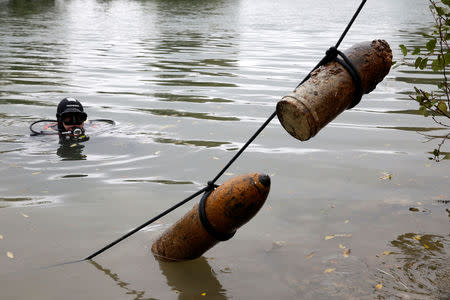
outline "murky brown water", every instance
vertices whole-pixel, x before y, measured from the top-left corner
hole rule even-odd
[[[61,1],[0,1],[0,299],[328,299],[447,299],[450,293],[449,232],[449,184],[448,159],[438,163],[427,160],[435,146],[417,132],[440,133],[436,124],[418,114],[417,106],[407,99],[414,85],[427,88],[437,80],[433,74],[423,74],[405,66],[393,70],[383,82],[355,108],[342,114],[310,141],[301,143],[289,136],[275,119],[219,181],[223,182],[237,174],[259,172],[271,175],[272,185],[268,200],[256,217],[238,231],[235,237],[214,247],[198,260],[174,264],[158,262],[148,251],[153,241],[192,206],[198,198],[90,261],[45,268],[50,265],[84,258],[204,186],[226,163],[274,110],[278,99],[290,92],[337,40],[360,1],[265,1],[83,0]],[[341,50],[361,41],[383,38],[390,43],[396,60],[400,57],[399,44],[414,46],[422,43],[420,34],[430,25],[426,1],[419,0],[369,1],[343,43]],[[33,121],[54,117],[57,102],[68,95],[81,99],[90,117],[116,120],[117,126],[91,130],[89,141],[74,147],[62,147],[54,136],[30,137],[28,127]]]

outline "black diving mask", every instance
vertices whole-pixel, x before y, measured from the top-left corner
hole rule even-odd
[[[66,125],[80,125],[84,122],[86,121],[87,117],[85,114],[65,114],[67,115],[62,115],[61,118],[62,122]]]

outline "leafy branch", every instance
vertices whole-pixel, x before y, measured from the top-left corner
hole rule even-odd
[[[414,64],[414,68],[422,70],[429,68],[435,73],[440,74],[440,79],[437,85],[437,90],[429,92],[414,86],[415,94],[409,96],[420,105],[419,111],[426,117],[431,116],[434,122],[446,128],[450,128],[450,89],[448,81],[450,62],[450,50],[448,40],[450,37],[450,22],[449,18],[450,14],[450,0],[440,0],[439,3],[434,0],[429,0],[430,4],[429,8],[434,21],[433,30],[430,34],[424,35],[428,40],[424,47],[416,47],[410,50],[403,44],[399,46],[404,57],[410,55],[416,58]],[[435,136],[424,134],[428,139],[428,141],[436,139],[441,139],[433,153],[435,161],[440,161],[441,150],[446,140],[450,139],[450,132],[442,136]]]

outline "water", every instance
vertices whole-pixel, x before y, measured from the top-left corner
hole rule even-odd
[[[289,136],[275,119],[221,178],[219,183],[238,174],[257,172],[270,174],[272,181],[271,191],[263,209],[230,240],[219,244],[199,259],[178,264],[159,263],[149,252],[152,242],[191,207],[196,199],[90,261],[45,268],[52,265],[84,258],[199,189],[219,171],[275,109],[276,102],[293,89],[338,38],[360,1],[259,1],[93,0],[47,1],[0,1],[0,168],[2,176],[0,190],[0,287],[2,299],[301,299],[446,298],[450,292],[448,216],[449,184],[448,159],[438,163],[428,160],[435,141],[425,143],[421,132],[440,134],[439,125],[417,114],[417,105],[407,99],[414,85],[428,89],[437,78],[432,74],[423,74],[405,66],[395,69],[355,108],[342,114],[310,141],[300,142]],[[341,46],[343,50],[358,42],[380,38],[389,41],[396,61],[401,57],[398,44],[423,45],[421,34],[431,23],[425,0],[369,1]],[[68,95],[82,100],[90,119],[113,119],[117,126],[90,131],[90,140],[74,147],[62,147],[54,136],[30,137],[28,126],[35,120],[54,118],[57,103]]]

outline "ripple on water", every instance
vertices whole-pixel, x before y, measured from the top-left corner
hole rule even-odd
[[[17,207],[41,206],[46,206],[51,205],[58,204],[62,202],[60,197],[56,196],[24,196],[22,197],[0,197],[0,208]]]
[[[391,241],[388,250],[383,257],[382,263],[377,269],[376,277],[378,282],[382,284],[384,288],[377,292],[380,296],[389,298],[393,296],[402,299],[407,299],[428,298],[432,295],[438,299],[449,299],[450,295],[450,267],[447,253],[450,249],[450,242],[449,235],[445,236],[426,233],[411,233],[400,234],[396,239]]]

